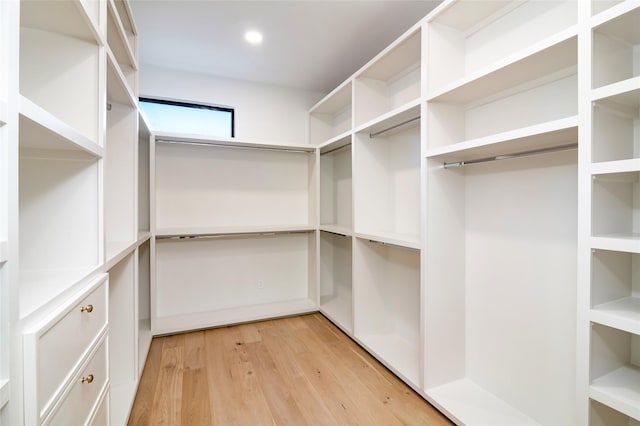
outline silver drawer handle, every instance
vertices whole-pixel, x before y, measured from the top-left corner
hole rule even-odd
[[[85,307],[83,306],[80,311],[83,312],[91,313],[93,310],[93,306],[94,305],[90,304]]]
[[[95,377],[91,374],[90,374],[86,377],[82,377],[81,379],[81,383],[87,383],[89,384],[93,382],[94,378]]]

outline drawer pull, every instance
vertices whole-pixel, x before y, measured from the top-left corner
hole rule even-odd
[[[90,313],[93,311],[93,306],[94,305],[90,304],[85,307],[81,307],[81,312],[85,312]]]
[[[86,377],[82,377],[81,379],[81,383],[87,383],[89,384],[93,382],[94,378],[93,374],[90,374]]]

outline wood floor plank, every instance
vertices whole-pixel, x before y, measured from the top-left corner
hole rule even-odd
[[[157,383],[157,375],[160,368],[160,364],[162,355],[162,340],[158,339],[154,339],[151,344],[148,353],[143,373],[141,377],[136,396],[129,420],[129,425],[146,426],[151,425],[151,417],[153,400]]]
[[[211,423],[211,416],[209,400],[209,389],[207,375],[205,353],[205,346],[204,331],[184,334],[184,367],[182,389],[181,424],[194,426],[207,425]]]
[[[153,339],[145,369],[128,425],[198,425],[252,425],[320,425],[417,425],[438,426],[451,424],[446,418],[324,317],[317,314],[271,320],[157,338]]]

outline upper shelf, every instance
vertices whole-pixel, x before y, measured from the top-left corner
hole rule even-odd
[[[427,158],[436,158],[445,162],[462,162],[482,158],[517,153],[529,150],[538,150],[556,147],[578,142],[578,116],[567,118],[561,119],[489,136],[470,140],[455,144],[432,149],[427,151]]]
[[[539,78],[570,67],[577,64],[577,30],[575,26],[526,49],[518,52],[471,74],[460,80],[454,82],[429,96],[428,101],[462,103],[468,103]]]
[[[189,228],[185,227],[179,228],[161,228],[157,230],[156,237],[160,239],[191,239],[201,237],[216,237],[237,236],[263,234],[270,235],[275,234],[304,232],[305,233],[314,231],[315,227],[308,225],[292,226],[236,226],[218,227],[196,228]]]
[[[75,151],[92,157],[101,158],[104,154],[104,149],[84,136],[68,125],[43,109],[26,98],[21,96],[19,105],[20,117],[19,133],[20,135],[20,148],[61,151]]]
[[[100,32],[97,26],[99,11],[92,3],[98,4],[98,2],[87,1],[83,0],[69,0],[67,1],[24,1],[20,2],[20,12],[21,26],[52,32],[100,44]]]
[[[120,17],[115,4],[113,0],[107,2],[108,7],[107,22],[107,38],[109,46],[120,66],[128,70],[137,70],[138,66],[135,52],[125,31],[125,27]]]
[[[127,81],[116,61],[111,51],[107,48],[107,60],[108,64],[107,69],[107,101],[115,102],[135,107],[137,103],[136,97],[129,86]]]
[[[324,142],[351,130],[352,126],[352,85],[351,80],[349,80],[333,91],[312,108],[309,113],[309,137],[310,143],[315,145]]]

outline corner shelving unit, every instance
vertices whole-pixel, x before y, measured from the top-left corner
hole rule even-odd
[[[352,85],[351,81],[347,81],[332,92],[319,102],[310,110],[309,117],[309,140],[312,145],[316,145],[337,138],[341,138],[351,130],[353,109],[352,100]]]

